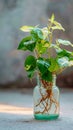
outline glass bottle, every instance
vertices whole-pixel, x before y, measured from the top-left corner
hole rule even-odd
[[[33,93],[34,107],[34,118],[40,120],[46,120],[57,119],[59,115],[59,90],[57,86],[56,85],[56,75],[53,75],[53,80],[52,82],[48,82],[41,79],[40,80],[38,76],[37,79],[37,85],[34,89]]]

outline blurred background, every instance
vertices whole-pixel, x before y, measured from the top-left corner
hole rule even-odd
[[[28,78],[23,66],[25,57],[29,54],[27,52],[17,51],[17,47],[20,41],[26,34],[18,29],[20,28],[20,27],[24,25],[36,25],[40,24],[41,26],[45,26],[47,23],[48,18],[50,17],[52,13],[54,13],[56,17],[57,21],[61,22],[61,23],[66,30],[64,33],[59,32],[55,34],[55,37],[64,38],[70,40],[73,44],[73,0],[0,0],[0,87],[3,88],[12,88],[33,87],[36,83],[35,77],[32,83]],[[73,87],[73,67],[68,69],[67,70],[58,76],[57,81],[58,86],[63,87]],[[67,49],[73,51],[71,48],[69,48]]]

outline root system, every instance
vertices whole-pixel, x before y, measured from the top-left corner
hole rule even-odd
[[[48,82],[43,80],[41,80],[41,82],[46,91],[46,93],[44,96],[41,90],[41,86],[40,88],[39,92],[40,91],[41,98],[39,102],[36,106],[36,107],[40,106],[40,108],[42,104],[43,108],[44,109],[40,109],[44,111],[36,111],[35,114],[41,114],[48,113],[49,114],[52,106],[54,103],[55,107],[54,114],[56,114],[59,106],[59,104],[55,98],[54,97],[54,93],[53,95],[52,89],[53,83],[52,82]]]

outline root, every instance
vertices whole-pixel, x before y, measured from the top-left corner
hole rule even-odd
[[[54,114],[55,113],[56,113],[59,106],[59,104],[54,97],[53,94],[52,95],[51,100],[53,104],[54,102],[55,108]]]
[[[41,98],[40,102],[36,105],[36,107],[40,105],[41,104],[42,104],[44,109],[42,113],[44,113],[46,110],[48,112],[47,108],[48,102],[46,102],[46,100],[48,97],[48,95],[44,96],[41,92],[41,88],[40,90],[40,93],[42,98]],[[44,105],[46,104],[46,106]],[[45,101],[45,104],[44,103]]]
[[[43,107],[43,111],[37,111],[34,113],[39,114],[48,113],[49,115],[49,111],[50,111],[53,104],[55,105],[55,109],[54,113],[56,113],[59,106],[59,104],[54,97],[53,93],[52,92],[52,83],[50,82],[46,82],[48,81],[41,80],[42,84],[46,90],[46,95],[43,95],[41,91],[41,87],[40,90],[41,98],[39,102],[36,106],[37,107],[42,105]]]

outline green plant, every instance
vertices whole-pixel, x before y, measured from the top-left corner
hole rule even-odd
[[[70,41],[66,40],[59,39],[53,40],[53,32],[56,30],[60,30],[65,31],[61,24],[56,21],[55,22],[55,18],[54,13],[48,21],[48,23],[47,27],[41,28],[38,27],[40,26],[34,26],[36,27],[30,26],[24,26],[20,28],[21,30],[25,32],[29,32],[29,35],[27,37],[23,38],[19,44],[18,48],[19,50],[28,51],[34,52],[35,56],[33,56],[33,54],[26,57],[24,64],[25,69],[27,72],[29,78],[31,78],[33,77],[35,72],[36,72],[40,75],[43,80],[50,82],[52,81],[52,76],[53,74],[57,74],[62,71],[66,68],[73,65],[73,52],[69,51],[66,49],[64,49],[62,45],[67,46],[72,46],[73,48],[73,44]],[[52,53],[53,53],[52,49],[54,49],[56,53],[56,54],[53,58]]]

